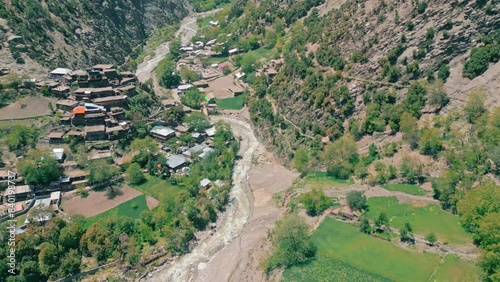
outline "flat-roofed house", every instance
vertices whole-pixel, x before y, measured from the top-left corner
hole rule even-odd
[[[234,86],[229,86],[228,89],[234,96],[236,96],[240,95],[244,93],[244,89],[238,86],[236,86],[232,85]]]
[[[177,88],[177,92],[178,94],[182,94],[185,93],[185,92],[193,87],[194,86],[190,84],[186,84],[184,85],[179,85]]]
[[[108,139],[111,140],[115,140],[120,138],[123,137],[124,132],[125,132],[122,126],[121,125],[117,125],[115,126],[106,128],[106,134],[108,135]]]
[[[93,113],[86,113],[84,117],[85,119],[85,124],[88,125],[101,125],[105,124],[105,122],[106,114],[101,112],[95,112]]]
[[[127,95],[118,95],[116,96],[110,96],[106,97],[98,98],[93,99],[93,102],[98,105],[106,107],[117,106],[121,106],[125,104],[126,104]]]
[[[56,102],[56,108],[61,110],[70,112],[71,111],[77,106],[78,106],[78,101],[70,100],[60,100]]]
[[[23,185],[19,186],[14,186],[14,189],[6,189],[3,195],[4,200],[3,198],[4,203],[9,203],[13,201],[16,202],[23,201],[32,197],[33,190],[31,186],[29,185]]]
[[[64,162],[65,153],[63,148],[54,148],[52,151],[52,155],[57,161],[61,163]]]
[[[60,79],[67,75],[71,73],[72,70],[67,68],[57,68],[53,70],[49,73],[49,78],[52,79]]]
[[[61,85],[59,86],[52,89],[51,88],[51,92],[55,95],[59,97],[66,97],[68,96],[70,92],[70,88],[69,87],[64,85]]]
[[[98,98],[102,97],[113,96],[115,95],[115,93],[112,87],[108,86],[109,87],[91,88],[79,88],[73,92],[76,99],[77,100],[79,101],[85,99],[83,98],[90,99]]]
[[[92,67],[92,70],[103,72],[105,70],[114,69],[117,67],[113,64],[97,64]]]
[[[53,205],[58,205],[61,198],[61,191],[55,191],[50,194],[50,204]]]
[[[150,132],[153,136],[153,137],[157,138],[161,140],[166,140],[174,136],[175,136],[175,130],[171,129],[173,128],[162,126],[155,126]]]
[[[85,126],[85,140],[87,141],[98,140],[102,140],[106,139],[105,125],[95,125],[93,126]]]
[[[89,76],[90,75],[86,72],[88,71],[80,70],[77,70],[73,71],[69,74],[72,78],[73,81],[83,82],[88,80]]]
[[[64,142],[63,141],[63,137],[65,133],[66,132],[58,131],[52,131],[54,132],[50,132],[47,136],[47,138],[50,144],[55,144]]]

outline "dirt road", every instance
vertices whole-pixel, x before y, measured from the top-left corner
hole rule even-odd
[[[144,82],[150,78],[152,73],[160,61],[168,54],[169,50],[170,42],[164,42],[158,46],[155,50],[155,54],[153,57],[149,57],[142,63],[138,65],[136,72],[137,77],[140,82]],[[186,44],[190,42],[191,38],[196,34],[197,30],[197,26],[196,19],[201,17],[205,17],[215,13],[220,10],[218,9],[210,11],[207,12],[194,14],[184,18],[179,29],[176,33],[176,37],[180,37],[182,44]]]

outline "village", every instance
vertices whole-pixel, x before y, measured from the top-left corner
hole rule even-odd
[[[114,141],[123,138],[129,134],[134,125],[126,116],[129,100],[138,94],[139,81],[133,72],[119,70],[115,64],[97,64],[90,68],[74,70],[62,67],[52,70],[44,80],[24,79],[22,85],[34,87],[41,92],[49,92],[56,98],[55,111],[59,125],[49,129],[42,140],[43,147],[51,150],[53,156],[65,170],[58,181],[54,181],[45,187],[34,187],[25,183],[24,179],[14,170],[0,169],[0,178],[3,186],[9,186],[2,197],[3,203],[0,207],[1,221],[13,216],[7,212],[14,207],[14,216],[27,214],[23,226],[15,232],[23,233],[27,223],[32,221],[43,222],[50,220],[53,211],[65,213],[60,209],[65,193],[70,193],[80,186],[89,192],[93,187],[87,183],[88,172],[81,169],[77,160],[67,160],[67,155],[71,153],[70,143],[81,143],[92,148],[87,157],[89,161],[104,159],[116,166],[122,165],[124,158],[114,151]],[[183,46],[178,50],[182,55],[176,66],[179,73],[187,69],[200,75],[198,80],[184,80],[177,86],[169,90],[169,97],[160,96],[162,108],[155,111],[150,120],[149,135],[156,140],[167,161],[169,173],[187,174],[191,163],[204,159],[214,152],[213,140],[216,130],[214,124],[208,124],[207,128],[199,132],[185,124],[171,126],[162,122],[160,113],[179,105],[187,115],[197,110],[181,104],[181,98],[187,91],[197,91],[203,94],[204,98],[199,111],[205,115],[216,113],[219,109],[217,101],[234,98],[248,93],[248,84],[242,81],[246,74],[235,68],[229,57],[241,52],[237,47],[228,51],[229,58],[223,58],[221,53],[213,50],[225,44],[213,39],[204,42],[198,41],[187,46]],[[283,63],[282,59],[272,61],[257,71],[257,75],[275,76],[277,68]],[[209,188],[213,181],[217,183],[216,179],[204,179],[198,184],[202,188]],[[220,62],[207,65],[207,59],[220,58]],[[191,141],[181,146],[175,146],[179,139]],[[44,212],[29,212],[45,207],[50,208]],[[217,22],[211,22],[211,26],[216,26]]]

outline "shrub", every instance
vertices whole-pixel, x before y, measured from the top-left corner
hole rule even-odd
[[[300,197],[300,201],[305,207],[308,214],[312,216],[315,216],[321,213],[328,208],[333,205],[333,200],[325,195],[323,190],[318,189],[314,189],[309,192],[304,194]]]
[[[363,210],[367,208],[366,202],[367,200],[365,195],[360,191],[352,191],[350,192],[349,192],[346,199],[347,199],[347,203],[349,207],[353,210],[359,210],[359,211]]]
[[[450,71],[448,66],[446,65],[441,65],[438,71],[438,78],[442,80],[444,82],[446,81],[450,74]]]
[[[430,233],[426,236],[426,240],[429,241],[430,244],[433,245],[437,242],[437,238],[435,234],[432,232]]]

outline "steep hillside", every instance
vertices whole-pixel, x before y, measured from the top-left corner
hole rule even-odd
[[[345,2],[338,10],[326,5],[318,6],[330,10],[324,16],[321,10],[312,9],[305,18],[293,25],[284,38],[283,53],[285,63],[266,91],[258,91],[266,88],[257,86],[258,98],[253,100],[252,112],[261,134],[270,140],[283,157],[290,157],[295,149],[306,142],[319,147],[319,136],[327,136],[331,140],[336,139],[350,129],[360,137],[377,132],[385,132],[388,125],[394,133],[399,130],[399,120],[404,108],[411,108],[414,101],[407,100],[409,86],[422,79],[426,89],[422,102],[414,105],[415,117],[427,113],[448,112],[464,104],[471,89],[481,86],[486,97],[487,105],[491,108],[500,105],[498,98],[498,56],[500,15],[495,1],[358,1]],[[257,80],[255,84],[266,85],[270,82]],[[275,28],[276,23],[268,25],[268,30]],[[451,74],[451,80],[443,85]],[[407,101],[408,106],[399,106]]]
[[[71,67],[86,66],[99,62],[123,63],[125,57],[129,55],[136,46],[141,43],[150,35],[153,30],[176,21],[187,15],[187,2],[182,0],[138,0],[85,1],[65,0],[59,1],[47,0],[43,1],[33,0],[15,0],[11,1],[0,1],[0,19],[2,23],[0,35],[1,48],[3,52],[8,51],[17,63],[22,64],[30,58],[45,67],[66,66]]]

